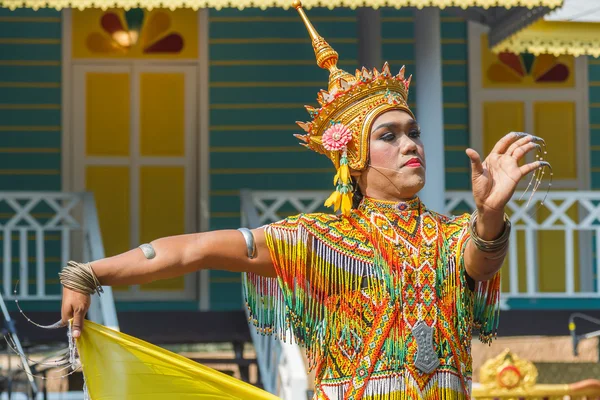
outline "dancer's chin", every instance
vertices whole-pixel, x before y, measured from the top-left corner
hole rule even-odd
[[[400,200],[412,198],[414,197],[423,189],[425,181],[421,177],[415,176],[411,177],[405,176],[401,178],[393,180],[393,184],[388,185],[383,188],[389,195]]]

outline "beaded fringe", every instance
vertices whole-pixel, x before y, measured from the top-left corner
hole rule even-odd
[[[467,295],[463,297],[463,301],[456,305],[460,308],[457,311],[459,315],[466,315],[462,309],[469,306],[472,310],[472,320],[466,328],[460,319],[458,327],[466,333],[468,331],[470,337],[471,327],[477,329],[479,333],[479,340],[489,345],[496,336],[499,323],[499,313],[501,286],[501,273],[499,270],[491,280],[476,283],[473,292],[465,291]],[[468,230],[465,230],[458,239],[458,248],[456,254],[461,256],[456,261],[456,265],[462,266],[457,272],[461,279],[463,287],[467,287],[465,267],[464,264],[464,251],[470,238]]]
[[[460,378],[451,373],[445,372],[437,372],[421,391],[416,382],[407,373],[402,376],[390,376],[383,378],[371,378],[368,383],[364,394],[361,400],[466,400],[470,398],[471,386],[471,380],[468,381],[468,394],[463,391]],[[314,400],[324,399],[323,393],[329,400],[342,399],[350,383],[346,382],[338,385],[328,385],[326,382],[321,388],[323,394],[316,393]]]
[[[474,308],[473,312],[474,318],[473,326],[479,330],[479,340],[489,345],[496,336],[499,323],[499,312],[501,284],[501,276],[499,271],[493,278],[488,281],[477,283],[475,291]]]
[[[402,308],[402,274],[393,272],[401,263],[398,255],[387,241],[376,233],[372,233],[371,244],[375,246],[375,256],[367,257],[358,255],[359,251],[352,252],[334,242],[325,244],[323,240],[309,233],[301,221],[293,220],[265,227],[266,239],[277,273],[277,278],[269,278],[250,273],[244,274],[244,294],[251,321],[262,334],[275,336],[284,341],[293,341],[306,348],[310,370],[314,369],[330,345],[345,337],[350,338],[347,332],[353,330],[358,323],[344,307],[350,304],[358,304],[353,298],[367,292],[372,301],[392,301]],[[450,327],[447,332],[441,332],[450,344],[453,355],[462,365],[470,365],[470,346],[472,327],[479,329],[479,338],[487,344],[491,341],[498,325],[500,282],[499,274],[489,281],[477,283],[474,293],[468,290],[463,255],[469,236],[463,218],[459,216],[455,223],[455,232],[450,239],[438,234],[435,286],[442,316]],[[398,324],[392,328],[383,348],[386,354],[392,357],[394,367],[400,367],[405,363],[406,350],[402,344],[403,328]]]
[[[343,329],[352,328],[357,322],[338,313],[332,315],[327,312],[326,301],[334,301],[335,298],[348,300],[350,296],[360,295],[360,286],[362,279],[366,279],[368,287],[375,294],[381,293],[380,279],[371,279],[372,269],[369,264],[337,251],[315,239],[302,227],[291,229],[267,226],[266,231],[267,240],[277,271],[278,278],[268,278],[247,272],[243,280],[245,297],[251,321],[261,334],[272,334],[284,341],[292,340],[306,348],[310,370],[314,368],[324,349],[326,335],[340,338]]]

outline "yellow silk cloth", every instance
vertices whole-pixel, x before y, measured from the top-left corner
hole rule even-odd
[[[165,400],[176,399],[180,400],[197,399],[258,399],[273,400],[278,398],[274,395],[181,356],[133,337],[86,320],[83,331],[76,344],[80,356],[89,395],[92,400]]]

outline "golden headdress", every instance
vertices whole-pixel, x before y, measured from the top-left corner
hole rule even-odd
[[[405,79],[403,66],[398,75],[393,76],[386,61],[380,73],[376,68],[369,70],[364,67],[353,75],[337,67],[338,53],[319,35],[306,16],[300,1],[295,1],[291,4],[299,13],[310,35],[318,66],[330,72],[327,92],[321,89],[317,98],[321,108],[305,106],[311,117],[311,122],[296,122],[307,133],[295,136],[304,142],[302,144],[312,150],[325,155],[332,160],[337,170],[334,180],[335,190],[325,203],[328,207],[333,205],[336,212],[340,207],[343,214],[349,214],[352,202],[352,190],[350,176],[350,169],[361,171],[366,167],[369,151],[369,140],[372,123],[378,116],[387,111],[396,109],[405,111],[414,117],[407,104],[408,90],[411,78]]]

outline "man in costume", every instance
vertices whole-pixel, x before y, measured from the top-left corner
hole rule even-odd
[[[320,37],[307,18],[299,1],[293,3],[308,29],[319,66],[330,71],[328,90],[318,93],[319,108],[307,107],[311,121],[297,124],[306,132],[297,136],[307,148],[330,157],[336,169],[334,191],[325,204],[334,207],[338,214],[301,214],[251,231],[246,229],[209,232],[158,239],[123,254],[85,264],[72,262],[60,273],[64,290],[62,311],[63,323],[73,317],[73,336],[79,337],[91,295],[103,285],[133,285],[174,277],[208,267],[245,273],[245,294],[252,321],[261,332],[286,339],[291,336],[306,349],[311,368],[316,368],[316,399],[466,399],[470,397],[472,360],[470,355],[472,327],[478,328],[480,340],[490,343],[498,323],[499,272],[508,248],[511,224],[503,211],[521,178],[533,171],[538,178],[547,163],[540,161],[519,165],[528,152],[539,150],[538,137],[512,133],[501,139],[483,163],[475,150],[466,150],[471,161],[473,194],[478,209],[473,213],[451,218],[429,211],[417,196],[425,181],[425,155],[417,122],[407,103],[410,77],[405,78],[403,68],[394,76],[386,63],[381,71],[362,69],[351,75],[337,67],[338,54]]]

